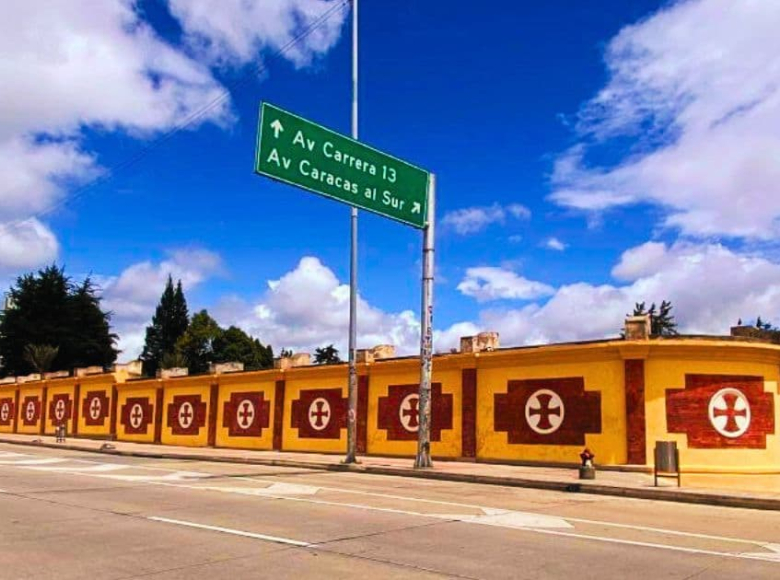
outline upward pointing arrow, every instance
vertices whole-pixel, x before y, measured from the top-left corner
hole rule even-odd
[[[411,212],[412,213],[414,213],[419,214],[421,210],[421,204],[418,202],[414,202],[413,205]]]
[[[274,136],[277,140],[279,138],[279,134],[284,131],[284,129],[281,123],[277,118],[276,120],[272,122],[270,126],[274,131]]]

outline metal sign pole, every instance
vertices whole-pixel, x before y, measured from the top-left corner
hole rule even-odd
[[[435,216],[436,178],[432,173],[429,180],[427,223],[423,235],[422,311],[421,316],[420,380],[418,410],[418,448],[415,463],[415,468],[432,468],[430,450],[431,396],[432,356],[433,344],[433,294],[434,272]]]
[[[351,207],[351,244],[350,267],[350,295],[349,318],[349,370],[348,403],[347,440],[347,453],[344,463],[356,463],[356,426],[358,395],[356,360],[357,323],[357,274],[358,212],[357,207]],[[352,0],[353,15],[352,54],[352,138],[358,140],[358,0]]]

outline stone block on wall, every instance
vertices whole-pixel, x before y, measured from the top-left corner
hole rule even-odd
[[[188,376],[189,372],[188,368],[184,367],[173,367],[175,368],[162,369],[158,371],[158,378],[166,379],[179,377],[183,377]]]
[[[644,315],[640,316],[632,316],[626,318],[624,331],[626,340],[646,340],[650,337],[651,331],[651,319],[650,315]]]
[[[482,332],[475,336],[461,337],[460,342],[460,351],[463,353],[475,353],[485,351],[492,351],[498,349],[500,345],[499,337],[499,333],[495,332]]]
[[[91,375],[102,374],[104,371],[103,367],[99,366],[88,366],[90,367],[78,368],[74,369],[74,375],[80,378]]]
[[[219,363],[213,363],[209,365],[209,372],[212,374],[223,374],[237,372],[244,372],[244,363],[235,361],[231,362]]]

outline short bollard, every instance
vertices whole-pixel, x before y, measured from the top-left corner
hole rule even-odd
[[[579,469],[579,479],[594,480],[596,472],[593,463],[595,455],[586,447],[580,455],[582,463]]]
[[[56,438],[56,442],[59,443],[65,442],[66,433],[66,429],[64,425],[58,425],[56,428],[55,432]]]

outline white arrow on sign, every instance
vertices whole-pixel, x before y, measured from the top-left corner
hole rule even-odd
[[[274,134],[275,138],[279,139],[279,134],[284,131],[283,127],[280,121],[278,119],[273,122],[272,122],[270,126],[274,130]]]
[[[411,212],[411,213],[415,213],[419,214],[421,210],[421,204],[418,202],[414,202],[413,205]]]

